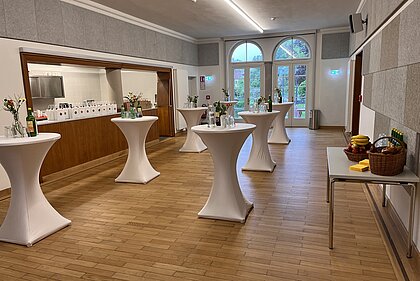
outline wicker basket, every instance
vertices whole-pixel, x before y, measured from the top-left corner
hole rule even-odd
[[[403,143],[399,140],[393,137],[389,136],[385,136],[377,139],[373,144],[374,147],[379,140],[386,139],[391,139],[395,140],[400,144],[402,148],[400,152],[396,154],[387,154],[372,152],[369,153],[369,159],[370,169],[373,174],[384,176],[394,176],[399,174],[403,172],[406,161],[406,150]]]
[[[344,150],[345,154],[346,154],[348,159],[351,161],[355,162],[359,162],[365,159],[368,159],[369,157],[367,153],[360,153],[356,154],[351,152],[348,152],[345,148]]]

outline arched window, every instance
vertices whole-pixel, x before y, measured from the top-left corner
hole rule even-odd
[[[305,59],[309,59],[310,57],[310,50],[308,44],[304,40],[292,37],[281,42],[280,43],[277,47],[274,54],[274,60],[284,60]]]
[[[231,60],[232,63],[238,63],[255,62],[259,62],[263,61],[263,55],[261,49],[254,43],[248,42],[244,42],[236,47],[232,53]]]

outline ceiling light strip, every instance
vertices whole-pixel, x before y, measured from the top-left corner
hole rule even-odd
[[[245,19],[261,33],[265,32],[264,31],[262,27],[260,26],[246,13],[234,2],[231,0],[225,0],[225,2],[229,4],[229,6],[233,9]]]

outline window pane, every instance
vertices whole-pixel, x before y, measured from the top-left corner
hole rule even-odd
[[[256,61],[262,61],[263,59],[262,53],[260,49],[254,44],[250,43],[246,43],[247,45],[247,62]]]
[[[257,99],[261,96],[261,68],[259,67],[255,67],[257,68],[250,68],[250,82],[249,80],[250,86],[250,104],[251,104]]]
[[[297,39],[293,39],[293,52],[294,58],[309,58],[309,49],[307,45],[304,41]]]
[[[275,55],[275,60],[280,60],[299,59],[310,58],[309,48],[306,42],[302,40],[298,39],[288,39],[280,44],[277,49]]]
[[[246,62],[246,45],[245,43],[236,47],[232,55],[231,63],[232,62]]]
[[[238,102],[234,107],[234,118],[241,118],[238,114],[238,112],[243,111],[245,102],[244,99],[244,91],[245,73],[245,69],[241,68],[243,69],[234,69],[234,99],[238,101]]]
[[[299,119],[305,119],[306,115],[306,105],[307,89],[306,84],[307,86],[307,69],[306,65],[295,65],[294,74],[294,86],[295,90],[294,93],[295,99],[294,114],[294,118]]]
[[[292,40],[290,39],[280,44],[275,55],[275,60],[283,60],[290,59],[294,58],[292,56]]]
[[[248,62],[263,61],[263,56],[261,51],[259,47],[252,43],[244,43],[236,47],[232,55],[231,62]]]

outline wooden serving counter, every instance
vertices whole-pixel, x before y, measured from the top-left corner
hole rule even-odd
[[[41,177],[48,175],[81,165],[91,161],[111,155],[118,152],[124,151],[128,148],[126,140],[122,133],[116,125],[109,120],[115,117],[119,117],[119,113],[115,115],[101,116],[85,119],[78,119],[59,122],[49,124],[39,125],[39,132],[55,132],[61,134],[61,139],[54,144],[47,155],[41,168]],[[159,139],[159,120],[153,124],[148,133],[146,142],[154,141]],[[157,109],[148,109],[143,111],[144,116],[158,116]]]

